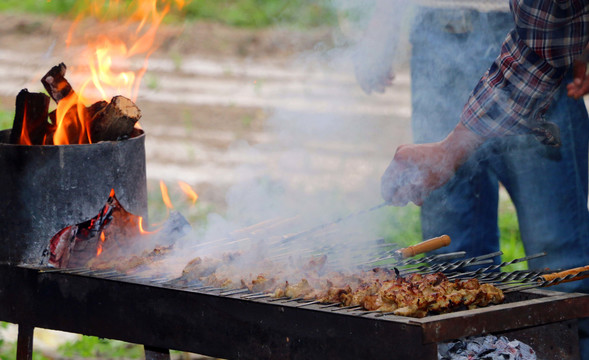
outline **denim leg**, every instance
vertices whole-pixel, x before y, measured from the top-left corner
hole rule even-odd
[[[562,146],[557,149],[541,145],[531,136],[522,136],[504,140],[501,161],[494,164],[500,179],[508,191],[516,207],[521,234],[527,254],[531,254],[546,251],[547,256],[529,261],[530,269],[540,269],[549,268],[555,270],[589,265],[589,212],[587,207],[588,193],[588,166],[589,120],[583,101],[576,101],[567,97],[565,89],[562,85],[558,95],[547,116],[547,120],[557,123],[561,129]],[[589,318],[579,322],[582,358],[589,360]],[[589,293],[589,278],[552,287],[549,290],[582,292]],[[563,84],[571,81],[570,74]]]
[[[412,51],[411,66],[412,88],[412,127],[415,143],[440,141],[457,125],[463,107],[471,91],[499,51],[502,40],[513,25],[510,13],[481,13],[471,10],[418,8],[411,35]],[[468,256],[476,256],[499,250],[497,219],[498,195],[498,183],[494,174],[488,170],[483,149],[458,171],[456,175],[448,184],[432,193],[425,201],[421,209],[422,232],[424,239],[445,234],[450,235],[453,243],[437,252],[466,251]]]
[[[531,136],[522,136],[505,139],[501,161],[494,165],[500,180],[504,184],[516,207],[522,240],[528,254],[546,251],[548,255],[529,262],[530,268],[541,269],[547,267],[553,269],[583,266],[589,264],[589,212],[587,207],[588,169],[589,120],[583,101],[576,101],[567,97],[563,86],[546,119],[559,125],[563,144],[559,149],[542,145]],[[562,289],[578,290],[583,289],[589,292],[589,282],[580,281],[563,285]]]

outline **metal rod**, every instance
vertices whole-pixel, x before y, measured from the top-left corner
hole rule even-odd
[[[317,231],[324,229],[328,227],[358,216],[374,211],[388,205],[387,203],[382,203],[372,207],[368,209],[362,210],[348,215],[337,219],[331,222],[322,224],[296,234],[284,237],[281,241],[286,242],[301,238]]]
[[[327,304],[323,306],[320,307],[322,308],[328,308],[336,306],[340,306],[343,304],[339,302],[337,303],[335,303]]]
[[[267,294],[259,294],[255,295],[251,294],[245,295],[240,298],[244,299],[249,300],[265,298],[271,297],[273,295],[265,293]]]
[[[312,301],[305,303],[300,304],[295,307],[302,307],[314,304],[321,303],[321,301],[319,300],[315,300],[313,301]]]
[[[355,306],[340,307],[336,309],[330,310],[333,311],[353,311],[353,310],[362,308],[362,306],[360,305],[353,305]]]
[[[513,264],[544,256],[547,254],[543,252],[541,253],[535,254],[528,256],[511,260],[512,261],[502,262],[499,264],[493,265],[483,268],[478,269],[474,271],[462,273],[462,276],[475,276],[484,272],[495,270],[500,268],[506,266]],[[457,275],[448,276],[448,278],[461,276],[459,272]]]
[[[250,292],[250,288],[249,290],[247,287],[245,288],[231,290],[224,292],[222,292],[218,295],[227,296],[232,295],[239,294],[247,292]]]

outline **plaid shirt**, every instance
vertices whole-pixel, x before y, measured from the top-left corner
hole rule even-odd
[[[461,121],[467,128],[484,137],[489,137],[533,133],[544,143],[550,145],[560,145],[559,128],[543,118],[558,87],[573,61],[581,55],[589,40],[589,0],[511,0],[511,10],[514,16],[516,27],[508,35],[502,46],[501,53],[476,86],[462,112]]]

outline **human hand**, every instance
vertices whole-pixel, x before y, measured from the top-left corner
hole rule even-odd
[[[484,139],[469,130],[460,123],[445,139],[437,143],[402,145],[397,149],[393,159],[385,171],[381,179],[381,195],[386,202],[396,206],[403,206],[411,201],[420,206],[431,192],[445,184],[453,177],[455,172],[477,148],[483,143]]]
[[[589,93],[589,77],[586,73],[587,67],[587,63],[580,61],[575,61],[573,64],[573,82],[567,84],[567,95],[577,100]]]
[[[434,190],[438,188],[450,180],[454,173],[454,166],[449,163],[445,150],[441,142],[428,144],[414,144],[402,145],[397,149],[393,159],[385,171],[381,179],[381,194],[384,200],[389,203],[396,206],[403,206],[412,201],[417,205],[421,205],[426,197]]]

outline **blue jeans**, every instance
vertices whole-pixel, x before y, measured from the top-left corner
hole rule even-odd
[[[423,238],[429,238],[443,234],[449,234],[453,243],[441,252],[464,250],[471,257],[499,250],[498,208],[499,182],[505,187],[515,205],[522,239],[527,255],[546,251],[548,255],[528,262],[531,269],[559,269],[589,265],[588,163],[589,119],[583,102],[567,98],[565,86],[570,80],[570,73],[564,81],[546,117],[560,127],[563,146],[554,149],[541,144],[532,135],[514,136],[490,140],[473,155],[450,182],[430,195],[423,204],[421,214]],[[417,13],[411,35],[412,51],[411,66],[412,88],[412,126],[415,143],[440,141],[456,126],[463,107],[475,85],[499,53],[502,41],[513,26],[513,19],[510,13],[498,12],[483,13],[472,10],[448,10],[420,8]],[[553,290],[589,292],[589,279],[556,286]],[[583,358],[589,360],[589,342],[582,340]],[[584,330],[589,332],[589,321],[582,321]]]

